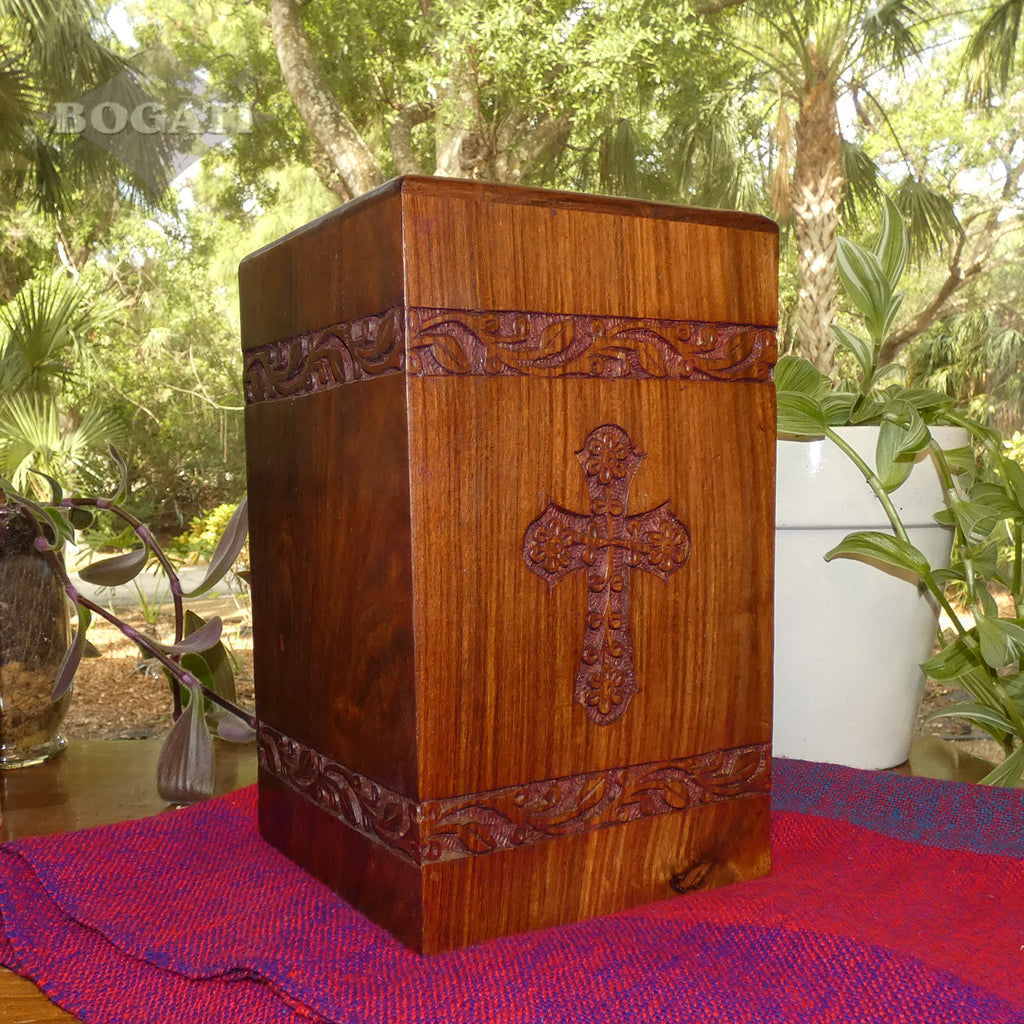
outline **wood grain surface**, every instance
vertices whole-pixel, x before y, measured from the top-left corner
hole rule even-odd
[[[417,793],[416,707],[411,580],[411,526],[405,378],[396,374],[303,399],[250,406],[246,414],[251,565],[257,717],[357,771],[411,796]]]
[[[257,714],[271,728],[393,792],[421,815],[432,802],[770,742],[775,411],[770,375],[776,318],[777,238],[775,226],[759,217],[437,179],[405,178],[249,257],[241,267],[243,347],[254,359],[247,415]],[[721,884],[767,871],[767,796],[753,792],[734,800],[443,863],[395,866],[395,854],[358,835],[265,768],[260,812],[264,835],[414,947],[434,950],[662,898],[676,888]],[[591,623],[600,566],[552,584],[523,560],[529,529],[551,505],[580,517],[598,513],[577,453],[602,425],[628,437],[638,453],[621,516],[604,519],[605,566],[628,574],[628,605],[606,605],[617,639],[628,635],[634,693],[621,714],[587,715],[586,640],[610,635]],[[650,531],[626,538],[627,518],[666,506],[689,533],[690,552],[669,576],[635,569],[655,542]]]
[[[777,320],[776,226],[763,218],[618,199],[564,196],[537,190],[463,184],[439,187],[435,179],[412,179],[403,188],[405,215],[406,302],[411,305],[483,310],[540,310],[601,316],[613,315],[774,325]]]
[[[79,1019],[47,1000],[44,994],[30,980],[18,976],[6,968],[0,967],[0,1024],[75,1024]]]
[[[409,176],[393,181],[247,257],[240,266],[242,347],[248,349],[338,322],[380,313],[399,304],[478,310],[519,310],[700,320],[770,326],[777,325],[777,228],[772,221],[753,215],[527,188]]]
[[[65,753],[46,763],[26,768],[0,771],[0,839],[5,840],[67,832],[154,815],[171,809],[157,792],[156,773],[163,738],[117,741],[71,740]],[[256,753],[253,744],[232,744],[217,738],[216,743],[214,794],[228,793],[253,783],[256,777]]]
[[[668,814],[485,855],[416,866],[299,797],[272,774],[261,770],[259,795],[260,829],[267,839],[409,947],[428,955],[516,932],[564,924],[695,891],[762,876],[769,871],[769,797],[767,793],[733,802],[694,807],[684,814]]]
[[[424,923],[421,950],[430,954],[514,932],[532,930],[623,910],[681,894],[671,883],[677,878],[693,880],[692,889],[706,889],[762,876],[770,869],[768,795],[735,803],[695,808],[684,814],[656,817],[542,844],[423,868]]]
[[[523,782],[770,741],[771,614],[772,604],[774,400],[770,385],[572,380],[550,381],[448,378],[408,380],[411,464],[430,471],[412,474],[413,578],[421,798],[487,790]],[[640,691],[614,726],[594,727],[572,695],[584,637],[588,579],[579,573],[551,588],[522,564],[523,532],[551,500],[573,510],[589,509],[585,479],[575,454],[591,430],[604,423],[619,423],[646,455],[630,490],[628,510],[643,511],[668,501],[690,531],[692,550],[688,561],[668,582],[634,570],[630,586],[635,671]]]

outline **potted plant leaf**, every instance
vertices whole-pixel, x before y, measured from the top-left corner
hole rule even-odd
[[[88,646],[87,631],[94,615],[106,619],[137,645],[143,655],[160,663],[171,682],[174,724],[160,754],[157,785],[162,797],[172,803],[192,802],[212,793],[214,747],[207,721],[223,739],[245,741],[255,736],[256,718],[234,705],[233,675],[221,641],[222,621],[216,617],[206,621],[184,608],[185,597],[198,597],[210,590],[231,568],[247,537],[246,504],[243,499],[224,531],[201,582],[186,593],[172,563],[147,526],[121,506],[127,483],[126,467],[114,448],[110,452],[122,476],[117,493],[111,497],[65,496],[59,484],[49,476],[50,499],[42,502],[15,489],[8,481],[0,479],[7,514],[15,516],[30,533],[33,552],[48,568],[48,579],[57,581],[73,608],[78,622],[54,677],[48,680],[50,704],[55,707],[66,702],[76,670]],[[131,551],[97,561],[78,572],[82,580],[102,586],[116,586],[134,580],[152,558],[165,575],[174,609],[174,638],[166,643],[144,634],[78,590],[60,557],[64,544],[74,539],[76,529],[86,528],[97,513],[116,517],[134,533],[141,544]]]
[[[889,201],[884,205],[880,235],[871,250],[840,238],[839,267],[843,288],[860,319],[863,331],[832,327],[839,346],[853,357],[853,384],[834,383],[806,360],[789,355],[780,359],[775,375],[778,399],[775,712],[774,745],[777,755],[835,762],[865,768],[886,768],[907,760],[925,679],[919,666],[933,651],[938,610],[947,606],[941,579],[927,576],[932,567],[946,564],[954,531],[933,516],[947,507],[959,473],[974,465],[967,430],[974,427],[945,394],[904,385],[901,366],[878,366],[878,356],[904,298],[898,287],[907,262],[908,236],[898,211]]]
[[[954,715],[979,726],[1001,745],[1005,759],[979,781],[1016,787],[1024,774],[1024,544],[1024,470],[1006,451],[1007,446],[997,431],[972,422],[968,427],[983,452],[976,468],[962,477],[962,488],[950,493],[949,507],[937,518],[955,531],[950,568],[921,565],[922,585],[955,595],[957,600],[944,605],[951,626],[939,637],[938,651],[921,666],[930,678],[963,689],[967,697],[932,714],[931,719]],[[852,551],[860,542],[854,537],[848,545]],[[915,559],[922,553],[908,552]]]

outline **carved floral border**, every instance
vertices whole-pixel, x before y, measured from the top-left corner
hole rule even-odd
[[[363,379],[401,371],[411,376],[512,376],[753,381],[768,381],[777,355],[775,331],[765,327],[657,319],[565,314],[531,311],[471,311],[408,306],[310,331],[244,351],[244,386],[247,403],[304,396]]]
[[[447,799],[418,802],[376,783],[270,727],[261,724],[258,735],[259,764],[300,795],[366,837],[417,865],[451,860],[505,850],[697,806],[768,794],[770,786],[770,745],[764,744],[719,750],[685,758],[582,774]]]

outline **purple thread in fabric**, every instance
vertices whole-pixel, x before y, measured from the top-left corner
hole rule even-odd
[[[791,760],[774,759],[772,809],[836,818],[909,842],[923,842],[946,849],[1024,857],[1024,790],[1011,790],[912,777],[884,772],[867,772],[840,766]]]

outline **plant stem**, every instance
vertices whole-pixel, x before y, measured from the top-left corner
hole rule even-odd
[[[1014,544],[1014,555],[1013,584],[1010,589],[1014,607],[1014,617],[1020,617],[1020,600],[1022,584],[1022,555],[1024,555],[1024,523],[1015,519],[1013,524]]]
[[[842,450],[859,469],[881,504],[897,536],[906,543],[910,543],[909,536],[889,495],[885,490],[880,480],[866,461],[856,452],[854,448],[831,427],[827,427],[825,433],[828,438]]]
[[[90,507],[109,512],[130,526],[152,553],[167,577],[174,606],[175,632],[175,643],[180,643],[184,636],[184,611],[183,602],[184,592],[179,578],[171,562],[145,524],[137,518],[109,500],[100,498],[66,498],[61,504],[65,507]]]
[[[1018,737],[1024,737],[1024,720],[1014,700],[1005,691],[1001,684],[995,682],[991,687],[994,705],[1002,707],[1013,725]],[[1003,745],[1007,754],[1012,753],[1012,738]]]
[[[828,427],[825,432],[827,437],[842,450],[859,469],[884,509],[896,535],[907,544],[911,543],[907,531],[891,498],[870,466],[849,443],[844,440],[833,428]],[[950,619],[959,635],[965,638],[968,643],[973,642],[944,593],[931,577],[931,572],[922,577],[923,583]]]
[[[175,694],[180,702],[180,690],[177,688],[183,685],[200,692],[214,703],[239,718],[255,730],[258,725],[258,719],[202,684],[197,678],[181,666],[173,655],[168,655],[143,634],[122,622],[114,615],[98,604],[78,593],[68,577],[62,573],[66,582],[66,589],[74,602],[103,618],[139,647],[166,667],[172,675],[175,686]]]
[[[824,434],[843,451],[860,471],[882,505],[898,537],[909,545],[909,538],[894,504],[877,476],[868,465],[833,428],[827,427]],[[1018,736],[1024,736],[1024,720],[1014,700],[998,682],[994,681],[983,671],[975,682],[978,688],[983,690],[990,706],[1002,709],[1013,724]],[[957,633],[972,652],[978,653],[981,645],[965,628],[940,587],[932,578],[932,574],[928,571],[921,580],[947,615]],[[947,484],[947,494],[951,491],[952,478],[950,474]]]
[[[943,449],[932,439],[929,443],[929,447],[937,465],[941,476],[944,488],[947,494],[955,494],[955,482]]]
[[[73,584],[61,559],[51,547],[43,552],[71,601],[106,620],[140,648],[165,666],[172,675],[176,720],[181,712],[180,686],[185,685],[200,692],[214,703],[243,721],[254,730],[258,728],[258,720],[253,716],[205,686],[194,676],[180,665],[178,657],[166,654],[147,637],[122,621],[104,607],[81,594]],[[147,529],[144,534],[139,534],[152,549],[164,558],[165,569],[174,582],[178,583],[178,605],[182,598],[180,582],[155,541],[146,541]],[[107,505],[107,510],[120,514],[122,519],[130,523],[135,518],[121,510]],[[81,505],[96,504],[96,500],[84,499],[68,499]],[[39,524],[32,518],[38,536],[43,537]],[[180,632],[176,637],[175,643],[181,642]],[[104,507],[104,502],[96,507]]]
[[[973,650],[978,644],[963,625],[954,609],[946,597],[943,589],[936,584],[929,573],[923,581],[928,589],[952,623],[957,633]]]

